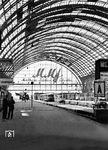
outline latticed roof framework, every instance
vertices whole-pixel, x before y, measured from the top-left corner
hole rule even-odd
[[[107,0],[0,0],[0,19],[2,35],[2,42],[0,54],[0,59],[8,58],[13,60],[14,66],[15,71],[17,71],[22,67],[32,62],[43,60],[51,60],[65,65],[73,70],[79,77],[83,77],[95,72],[94,69],[95,60],[102,58],[108,58],[108,4]]]

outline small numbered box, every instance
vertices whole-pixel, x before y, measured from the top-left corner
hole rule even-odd
[[[5,133],[5,137],[9,138],[13,138],[15,135],[15,134],[14,130],[6,130]]]

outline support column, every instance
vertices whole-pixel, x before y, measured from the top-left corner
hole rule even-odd
[[[33,86],[34,82],[31,82],[31,87],[32,85],[31,90],[31,108],[33,108]]]

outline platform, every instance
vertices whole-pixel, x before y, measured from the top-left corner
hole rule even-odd
[[[13,120],[7,120],[3,122],[0,119],[0,144],[1,150],[30,150],[34,149],[39,150],[80,150],[84,149],[84,150],[88,149],[93,150],[107,150],[108,148],[108,125],[104,125],[96,122],[92,120],[80,116],[73,113],[60,108],[51,106],[41,103],[35,101],[34,106],[32,110],[30,110],[29,103],[31,102],[24,102],[20,101],[22,102],[16,102],[15,107],[14,116]],[[16,133],[15,134],[14,138],[11,138],[5,137],[5,131],[9,131],[7,130],[12,130]]]
[[[92,106],[93,103],[94,105],[94,102],[90,102],[90,101],[85,102],[81,101],[77,102],[77,104],[74,103],[73,105],[69,103],[61,104],[57,102],[50,102],[42,101],[38,100],[37,102],[52,106],[58,107],[64,109],[74,112],[78,114],[89,118],[102,123],[108,123],[108,109],[101,109],[103,108],[99,109],[95,109],[95,112]],[[72,102],[73,104],[73,101]]]
[[[75,105],[69,104],[61,104],[57,102],[49,102],[38,100],[37,102],[52,106],[58,107],[59,108],[66,109],[66,110],[74,112],[79,114],[90,118],[94,120],[95,120],[93,108],[91,107],[77,105],[73,104]]]

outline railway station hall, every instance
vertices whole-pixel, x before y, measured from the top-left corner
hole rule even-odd
[[[108,150],[108,0],[0,0],[0,150]]]

